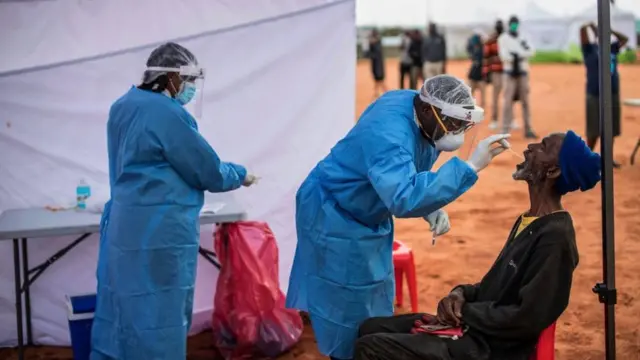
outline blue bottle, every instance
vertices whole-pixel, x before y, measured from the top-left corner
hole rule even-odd
[[[83,178],[77,186],[76,190],[77,204],[77,208],[82,210],[86,209],[86,201],[91,195],[91,191],[90,186],[86,183],[84,179]]]

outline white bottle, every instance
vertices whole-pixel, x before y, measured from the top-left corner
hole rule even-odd
[[[86,209],[86,203],[87,199],[91,196],[91,191],[90,187],[86,182],[84,179],[81,179],[76,189],[77,207],[78,208],[82,210]]]

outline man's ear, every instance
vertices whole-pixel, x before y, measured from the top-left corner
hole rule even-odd
[[[429,115],[431,111],[430,107],[425,104],[421,104],[420,108],[419,112],[420,111],[425,118]]]
[[[547,178],[552,179],[557,179],[561,174],[561,170],[558,166],[552,168],[547,171]]]

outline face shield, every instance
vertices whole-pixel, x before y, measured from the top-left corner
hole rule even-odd
[[[169,73],[170,72],[177,73],[182,81],[178,88],[174,97],[180,103],[198,120],[202,118],[204,91],[205,70],[199,66],[188,65],[177,68],[165,67],[148,67],[147,70],[152,71],[156,71]]]
[[[464,144],[475,142],[476,130],[476,125],[484,120],[484,109],[478,106],[451,104],[440,102],[433,104],[433,99],[428,99],[429,101],[421,96],[422,101],[429,105],[437,122],[437,127],[433,134],[425,134],[435,141],[434,142],[437,149],[443,151],[459,151],[459,153],[467,153],[465,152],[460,152]],[[437,128],[440,128],[443,136],[435,140]],[[465,137],[469,138],[469,134],[471,138],[465,141]]]
[[[444,130],[444,135],[434,143],[445,151],[458,151],[458,156],[466,160],[470,153],[466,145],[475,143],[478,127],[474,126],[478,124],[484,119],[484,109],[477,106],[446,105],[441,110],[441,116],[434,108],[434,113],[439,124],[440,128]]]

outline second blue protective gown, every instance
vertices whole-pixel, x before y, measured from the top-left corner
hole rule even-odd
[[[323,354],[341,359],[351,359],[359,325],[371,316],[393,316],[393,302],[395,294],[392,258],[393,217],[423,217],[455,200],[476,182],[478,176],[465,162],[456,157],[448,161],[435,172],[430,171],[439,153],[421,134],[414,117],[413,102],[416,91],[400,90],[386,93],[366,109],[355,126],[312,171],[296,193],[296,224],[298,241],[287,296],[287,306],[309,312],[319,349]]]
[[[93,324],[91,360],[173,360],[186,358],[186,340],[191,321],[199,241],[199,215],[204,199],[204,191],[219,192],[232,190],[240,187],[246,175],[245,167],[221,161],[213,149],[199,133],[194,118],[174,100],[163,94],[133,88],[111,106],[107,128],[111,199],[106,205],[101,224],[101,234],[97,273],[98,287],[97,307]]]

